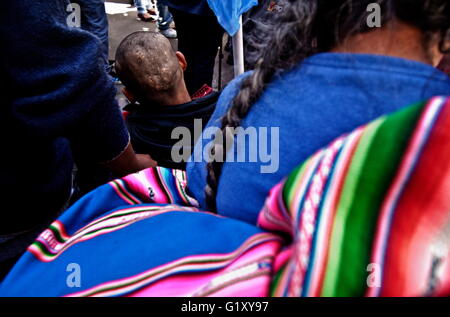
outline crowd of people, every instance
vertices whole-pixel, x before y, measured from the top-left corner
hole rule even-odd
[[[0,126],[5,137],[0,186],[4,203],[0,225],[0,280],[13,268],[0,293],[7,295],[12,286],[26,288],[26,278],[37,283],[29,273],[18,282],[23,265],[34,265],[28,257],[38,257],[30,246],[37,237],[57,219],[69,227],[77,221],[63,222],[70,217],[83,219],[106,198],[105,187],[95,188],[115,179],[139,172],[166,175],[183,174],[184,183],[178,184],[179,178],[157,182],[166,192],[174,181],[189,202],[189,207],[219,215],[224,220],[223,231],[250,232],[262,220],[269,193],[273,195],[277,185],[303,162],[338,138],[384,117],[407,112],[414,105],[439,96],[450,96],[450,3],[446,0],[418,0],[260,1],[260,9],[272,11],[276,2],[282,2],[281,9],[261,22],[256,16],[246,40],[252,45],[253,62],[249,71],[235,79],[219,92],[211,90],[216,55],[225,33],[205,0],[182,0],[134,1],[140,20],[151,21],[159,13],[158,32],[136,32],[123,39],[115,55],[115,72],[124,86],[123,93],[131,103],[122,111],[115,100],[116,88],[109,75],[107,19],[102,1],[80,1],[82,19],[80,28],[67,26],[67,0],[14,0],[0,3],[0,34],[3,44],[0,69],[4,110],[0,118]],[[232,151],[250,153],[253,144],[237,142],[237,136],[227,131],[252,128],[277,127],[278,134],[269,128],[266,140],[276,140],[280,163],[274,173],[260,173],[263,162],[228,162],[229,142],[234,144]],[[215,232],[222,232],[219,217],[195,222],[188,212],[165,222],[149,224],[147,232],[155,232],[172,223],[198,235],[192,242],[187,232],[181,237],[167,236],[156,246],[150,247],[152,258],[164,258],[172,249],[163,243],[202,243],[211,232],[207,225],[214,222]],[[159,187],[139,185],[127,180],[121,191],[133,192],[138,186],[147,199],[136,198],[137,204],[158,210],[187,203],[175,199],[157,200]],[[194,159],[178,162],[172,158],[176,141],[171,134],[178,127],[186,128],[194,137],[183,150],[189,153],[207,153],[216,159],[199,161]],[[370,3],[379,3],[382,27],[372,27],[366,23],[370,13],[366,9]],[[450,271],[446,270],[437,289],[443,294],[450,290]],[[145,246],[150,240],[141,235],[126,234],[129,243]],[[101,217],[107,210],[117,211],[114,198],[104,202]],[[98,212],[80,225],[70,235],[100,216]],[[107,266],[126,255],[111,253]],[[98,242],[105,249],[118,241],[112,239]],[[220,236],[204,242],[207,246],[219,245]],[[441,176],[447,180],[450,166],[443,164]],[[178,38],[178,51],[173,51],[169,38]],[[204,129],[196,136],[195,120],[200,120]],[[89,252],[89,243],[79,243],[80,252]],[[400,130],[406,135],[414,130],[411,123]],[[410,139],[409,135],[394,145],[400,148]],[[77,194],[84,172],[86,186]],[[92,179],[99,173],[105,175],[100,181]],[[210,141],[208,149],[199,139]],[[223,233],[229,241],[234,241],[232,235]],[[450,238],[445,243],[450,251]],[[449,251],[442,256],[448,261]],[[174,21],[176,30],[169,26]]]

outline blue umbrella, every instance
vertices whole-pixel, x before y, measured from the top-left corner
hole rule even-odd
[[[240,25],[240,18],[242,14],[246,12],[252,7],[258,4],[258,0],[207,0],[210,7],[217,17],[218,21],[227,32],[229,34],[233,36],[239,31]]]

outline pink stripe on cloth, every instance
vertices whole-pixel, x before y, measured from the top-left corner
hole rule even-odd
[[[189,196],[186,192],[187,187],[186,172],[179,170],[173,170],[161,167],[154,168],[149,168],[134,174],[130,174],[121,180],[126,184],[128,190],[123,187],[121,189],[129,195],[137,197],[144,203],[168,204],[175,203],[185,206],[199,207],[198,203],[194,198]]]
[[[270,240],[259,245],[246,252],[240,256],[230,265],[218,271],[183,274],[168,277],[156,282],[128,295],[130,297],[189,297],[196,296],[235,297],[265,297],[269,295],[269,290],[272,276],[271,275],[274,258],[278,252],[281,244],[279,240]]]
[[[115,180],[109,183],[109,184],[113,189],[117,196],[119,197],[128,204],[131,205],[135,205],[141,203],[141,201],[135,196],[131,193],[126,190],[124,186],[123,181],[119,179],[120,180]]]
[[[300,212],[300,221],[298,225],[296,240],[293,257],[293,261],[294,267],[292,273],[292,283],[289,289],[289,296],[294,297],[300,296],[303,289],[300,285],[304,285],[304,280],[310,260],[311,250],[314,246],[313,239],[316,227],[317,219],[322,196],[326,188],[327,182],[331,172],[335,158],[342,145],[342,140],[339,140],[331,145],[328,150],[324,152],[314,176],[311,180],[312,182],[308,189],[305,201]],[[300,204],[295,209],[300,210]]]
[[[142,199],[144,203],[161,203],[159,204],[173,203],[167,198],[167,194],[161,186],[158,175],[155,168],[149,168],[137,173],[129,175],[123,178],[131,192],[135,195]]]
[[[258,226],[265,230],[272,231],[280,231],[285,232],[290,235],[292,234],[292,227],[290,218],[286,220],[287,211],[282,209],[285,209],[284,202],[279,198],[282,197],[283,184],[281,183],[273,188],[270,192],[268,199],[266,201],[264,208],[260,213],[258,221]]]
[[[356,148],[359,143],[364,130],[360,128],[347,137],[341,148],[341,152],[334,163],[334,170],[329,182],[328,191],[323,199],[322,212],[321,218],[317,228],[316,241],[314,245],[315,249],[314,256],[311,260],[310,286],[308,291],[304,296],[312,296],[316,297],[320,296],[322,286],[325,275],[326,266],[328,262],[330,243],[334,220],[336,216],[337,209],[341,196],[344,182]]]

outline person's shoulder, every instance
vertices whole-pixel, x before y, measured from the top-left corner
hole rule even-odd
[[[253,71],[249,71],[240,75],[232,80],[223,90],[220,97],[234,97],[239,91],[242,84],[243,80],[245,80],[247,77],[252,75]]]
[[[213,91],[208,94],[204,96],[193,101],[193,102],[202,103],[208,103],[206,104],[216,103],[219,98],[221,93],[218,91]]]
[[[209,125],[219,125],[220,119],[228,110],[232,103],[232,101],[238,93],[242,84],[243,80],[253,72],[247,72],[232,80],[219,94],[217,102],[215,108],[214,112],[209,122]]]
[[[220,94],[219,99],[218,97],[217,107],[222,109],[224,112],[229,107],[231,102],[238,93],[241,87],[242,83],[242,81],[246,78],[251,75],[251,72],[247,72],[232,80],[222,91]]]

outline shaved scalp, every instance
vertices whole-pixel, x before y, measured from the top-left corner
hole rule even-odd
[[[159,33],[153,32],[145,32],[141,31],[128,35],[120,44],[116,52],[116,71],[120,79],[128,90],[135,95],[138,99],[151,100],[157,101],[164,96],[170,95],[175,91],[177,86],[183,75],[176,55],[168,39]]]

